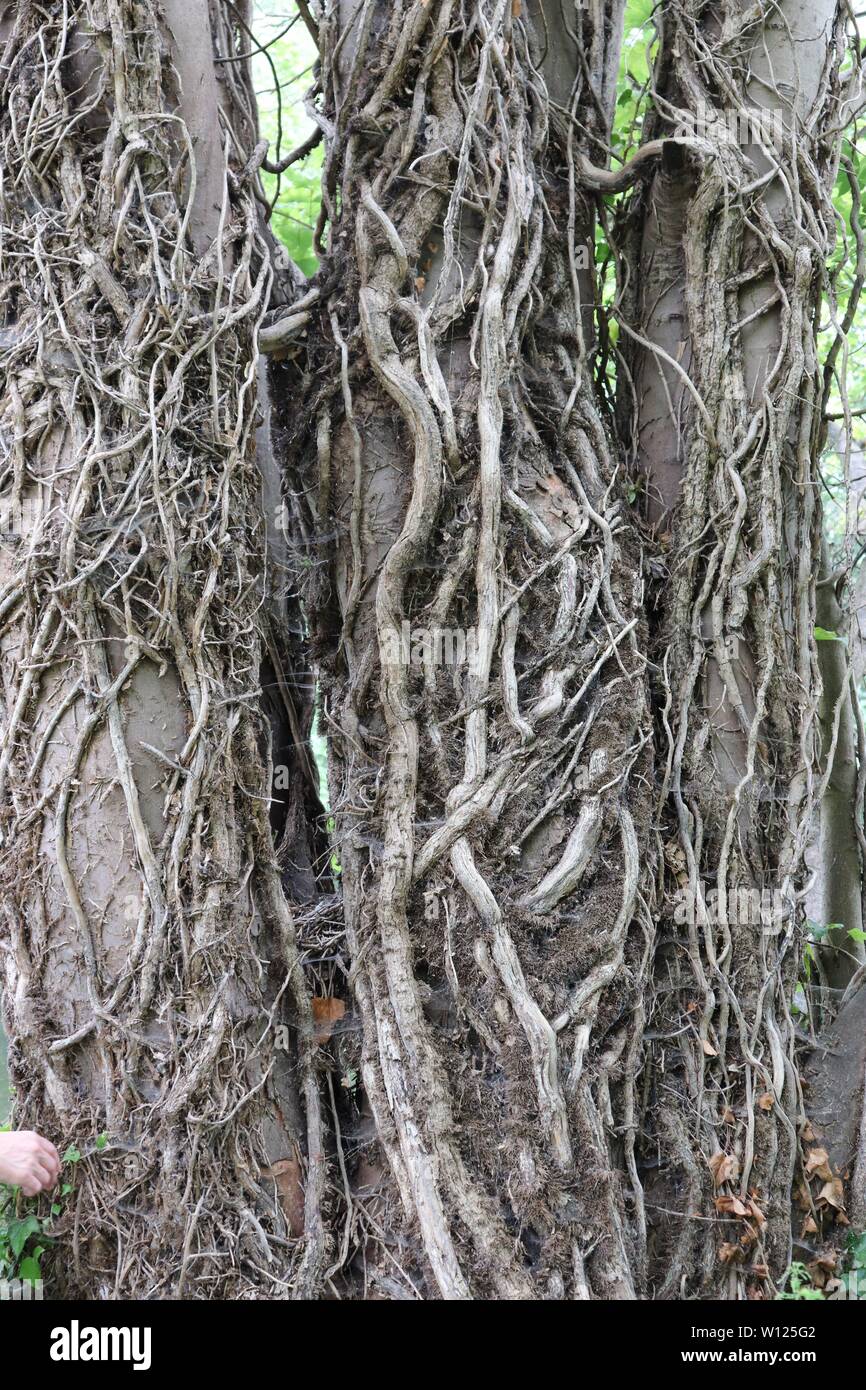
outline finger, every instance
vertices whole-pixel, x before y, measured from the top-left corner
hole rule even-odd
[[[42,1139],[39,1151],[40,1161],[46,1164],[54,1177],[55,1178],[59,1175],[61,1164],[57,1150],[49,1141]]]
[[[21,1190],[24,1196],[28,1197],[32,1197],[37,1195],[41,1189],[37,1179],[24,1178],[20,1185]]]
[[[31,1180],[38,1183],[37,1192],[54,1185],[54,1178],[48,1165],[41,1157],[35,1157],[31,1164]]]
[[[57,1180],[58,1174],[57,1167],[50,1158],[46,1159],[40,1157],[39,1161],[40,1167],[45,1175],[45,1181],[44,1185],[49,1188],[54,1186]]]

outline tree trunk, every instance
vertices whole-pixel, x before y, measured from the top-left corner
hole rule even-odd
[[[818,943],[819,961],[823,979],[838,1001],[864,959],[863,944],[852,932],[863,932],[863,850],[862,805],[855,715],[856,689],[852,682],[853,644],[858,625],[846,621],[825,544],[822,551],[822,569],[816,597],[816,628],[838,636],[821,640],[817,648],[822,690],[819,707],[823,766],[828,771],[820,808],[817,884],[812,915],[822,928],[834,926]]]
[[[19,1121],[84,1154],[58,1234],[70,1236],[72,1257],[57,1273],[66,1294],[95,1297],[246,1297],[310,1291],[326,1250],[320,1212],[324,1161],[309,1004],[269,826],[271,739],[258,701],[268,640],[262,606],[267,580],[256,442],[256,332],[269,303],[272,273],[259,228],[248,157],[256,138],[248,75],[238,61],[218,70],[213,57],[243,51],[231,5],[195,6],[139,0],[80,1],[58,10],[21,5],[7,12],[3,104],[3,499],[15,521],[2,560],[4,729],[0,764],[6,1008]],[[275,1051],[277,1022],[291,1023],[289,1050]]]
[[[665,1274],[660,1296],[765,1288],[791,1259],[791,1187],[802,1173],[799,1137],[806,1119],[791,1004],[802,951],[803,856],[821,789],[817,766],[819,678],[813,636],[820,541],[818,482],[823,400],[816,350],[817,315],[833,233],[834,129],[839,119],[844,10],[823,2],[780,4],[763,21],[752,6],[734,5],[719,14],[699,4],[664,11],[653,138],[671,137],[647,202],[640,289],[644,312],[632,371],[640,384],[635,439],[647,474],[650,520],[664,518],[655,639],[663,736],[664,858],[670,874],[657,971],[668,992],[656,1009],[658,1088],[653,1114],[662,1162],[647,1201],[683,1216],[660,1222],[657,1254]],[[692,1221],[692,1213],[712,1214],[714,1203],[726,1225]]]
[[[389,1175],[388,1242],[407,1283],[441,1298],[633,1297],[645,1287],[645,1219],[635,1157],[638,1064],[652,927],[639,893],[647,821],[648,719],[641,641],[639,553],[619,500],[617,453],[595,399],[584,338],[593,209],[579,185],[578,161],[606,146],[612,72],[594,67],[594,87],[577,60],[581,49],[616,63],[623,7],[574,8],[486,3],[469,11],[419,3],[368,6],[353,26],[351,6],[330,8],[322,28],[327,244],[322,280],[338,287],[322,308],[307,353],[308,439],[318,439],[319,474],[306,529],[321,534],[318,581],[307,596],[323,664],[331,776],[355,1003],[363,1032],[363,1080]]]

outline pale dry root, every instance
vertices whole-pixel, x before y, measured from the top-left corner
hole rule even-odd
[[[4,715],[0,755],[4,993],[19,1120],[84,1155],[55,1231],[61,1250],[51,1277],[60,1293],[96,1297],[281,1297],[315,1290],[328,1252],[322,1216],[325,1159],[308,996],[268,822],[270,732],[260,710],[267,577],[256,449],[256,332],[268,305],[272,272],[258,228],[250,98],[242,59],[224,66],[216,83],[207,9],[173,10],[174,42],[153,0],[79,0],[62,6],[18,5],[4,33],[2,113],[2,476],[5,539],[0,597]],[[245,52],[232,4],[215,4],[213,41],[222,56]],[[291,1039],[287,1051],[274,1050],[281,1022]]]

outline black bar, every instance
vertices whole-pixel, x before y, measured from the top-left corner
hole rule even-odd
[[[296,1376],[307,1359],[334,1356],[327,1376],[357,1374],[359,1357],[365,1378],[393,1379],[396,1348],[381,1338],[405,1334],[406,1304],[379,1327],[384,1302],[369,1303],[356,1321],[355,1305],[336,1300],[314,1304],[283,1302],[108,1302],[102,1303],[0,1302],[0,1337],[7,1355],[23,1353],[31,1381],[64,1384],[70,1375],[101,1381],[104,1367],[113,1379],[133,1373],[136,1384],[148,1375],[244,1375],[243,1389],[251,1377]],[[847,1369],[862,1337],[863,1317],[843,1302],[768,1302],[591,1303],[551,1304],[557,1342],[548,1341],[553,1326],[536,1341],[517,1334],[527,1354],[565,1362],[570,1378],[583,1379],[592,1365],[593,1375],[605,1377],[627,1371],[649,1376],[676,1370],[697,1383],[715,1371],[758,1370],[768,1381],[802,1366],[823,1379]],[[489,1327],[485,1305],[472,1304],[472,1322],[463,1324],[459,1356],[461,1380],[472,1363],[489,1376],[501,1353],[513,1357],[515,1327],[512,1320],[501,1335]],[[427,1330],[448,1314],[436,1303],[420,1312]],[[457,1369],[446,1357],[440,1369],[448,1380]],[[538,1305],[533,1305],[533,1328],[537,1328]],[[509,1319],[522,1316],[508,1305]]]

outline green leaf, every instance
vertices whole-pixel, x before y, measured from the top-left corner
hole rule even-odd
[[[852,1264],[857,1268],[866,1268],[866,1233],[862,1233],[858,1235],[853,1233],[849,1235],[848,1244],[848,1250]]]
[[[108,1138],[107,1134],[103,1132],[97,1137],[95,1146],[97,1150],[101,1151],[105,1149],[108,1143]]]
[[[18,1277],[23,1281],[37,1282],[41,1280],[42,1274],[40,1262],[34,1255],[26,1258],[20,1264],[18,1270]]]
[[[825,939],[829,933],[830,929],[830,925],[824,925],[807,918],[807,928],[811,936],[817,941],[821,941]]]
[[[82,1155],[79,1149],[74,1144],[69,1146],[63,1156],[63,1163],[77,1164],[80,1160]]]
[[[866,942],[866,931],[856,928],[848,930],[848,936],[853,940],[859,942]]]
[[[837,641],[846,644],[846,639],[834,631],[826,629],[817,625],[814,629],[814,636],[817,641]]]
[[[31,1214],[23,1218],[15,1220],[9,1223],[9,1243],[16,1258],[19,1258],[30,1236],[40,1231],[40,1223],[35,1215]]]

